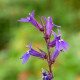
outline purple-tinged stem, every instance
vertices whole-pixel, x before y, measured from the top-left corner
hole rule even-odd
[[[50,49],[49,44],[50,40],[51,39],[47,40],[47,46],[49,59],[48,63],[49,67],[50,74],[51,72],[52,74],[51,64],[51,60],[50,53]]]
[[[48,60],[47,58],[49,69],[49,74],[53,75],[52,74],[52,71],[51,64],[52,66],[51,62],[50,49],[49,45],[50,39],[46,39],[46,38],[45,36],[44,38],[46,42],[48,53]],[[43,31],[44,37],[45,35],[45,33]],[[53,79],[48,79],[51,80]],[[53,76],[52,75],[52,77],[53,77]]]

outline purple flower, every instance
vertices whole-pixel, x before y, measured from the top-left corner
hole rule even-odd
[[[56,48],[55,51],[52,57],[51,58],[52,63],[54,63],[56,58],[57,58],[60,52],[60,50],[59,52]]]
[[[67,42],[62,39],[61,38],[61,33],[59,29],[58,28],[59,36],[57,36],[57,35],[53,30],[52,32],[55,38],[54,40],[49,43],[49,46],[52,47],[56,46],[56,50],[60,51],[61,49],[62,48],[67,51],[68,51],[67,45],[69,47],[71,47]]]
[[[46,72],[47,71],[42,72],[43,76],[43,78],[42,76],[43,80],[48,80],[52,79],[52,75],[48,75]]]
[[[24,18],[20,18],[22,19],[17,21],[24,22],[29,22],[39,29],[40,31],[44,31],[44,27],[37,22],[34,17],[34,11],[31,13],[29,13],[30,17]]]
[[[45,56],[41,53],[40,53],[37,51],[31,48],[32,46],[32,44],[29,44],[29,46],[30,50],[29,50],[23,55],[21,59],[23,59],[22,65],[23,64],[26,62],[27,62],[28,58],[29,60],[30,55],[41,58],[41,59],[45,59]]]
[[[60,27],[62,26],[58,26],[54,24],[53,25],[52,18],[51,16],[48,17],[48,21],[43,15],[43,17],[47,24],[46,25],[46,33],[45,34],[47,38],[50,38],[51,36],[51,34],[53,26]]]
[[[26,63],[29,58],[30,57],[29,50],[22,56],[23,57],[19,59],[23,59],[22,65],[23,63],[24,65],[25,61]]]

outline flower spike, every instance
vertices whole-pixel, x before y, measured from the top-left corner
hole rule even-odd
[[[32,43],[29,42],[29,46],[27,45],[25,46],[29,48],[29,50],[19,59],[23,59],[22,65],[23,64],[28,61],[28,58],[29,60],[30,56],[34,56],[39,58],[42,59],[46,59],[49,69],[49,71],[48,69],[46,73],[43,68],[41,74],[42,72],[42,80],[53,80],[54,78],[52,70],[52,64],[54,64],[56,60],[57,57],[59,56],[60,52],[64,52],[64,50],[68,51],[68,47],[71,47],[67,42],[62,39],[61,38],[61,32],[58,28],[57,30],[59,35],[57,35],[53,30],[54,25],[56,27],[62,27],[55,24],[53,24],[53,21],[51,16],[47,17],[49,18],[47,19],[43,16],[44,19],[46,23],[45,26],[42,20],[42,16],[41,18],[38,16],[40,20],[41,24],[40,24],[35,20],[34,15],[34,11],[31,13],[29,13],[29,17],[25,18],[20,18],[22,19],[17,21],[24,22],[29,22],[36,27],[39,31],[43,32],[43,34],[46,44],[47,49],[47,53],[41,49],[39,48],[38,47],[39,51],[39,52],[33,49],[32,47]],[[51,36],[53,33],[54,37],[54,40],[50,41],[51,40]],[[54,53],[53,55],[53,49],[50,48],[52,47],[53,48],[54,47],[55,48]]]

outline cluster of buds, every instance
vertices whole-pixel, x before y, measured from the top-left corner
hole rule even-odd
[[[42,67],[42,72],[41,73],[43,74],[42,79],[45,80],[49,80],[53,79],[53,74],[49,73],[47,74],[46,70],[45,72],[43,68]]]
[[[46,44],[48,52],[49,53],[47,53],[41,49],[38,48],[40,52],[37,51],[32,48],[32,44],[29,44],[28,48],[29,46],[30,50],[29,50],[23,55],[21,59],[23,59],[23,62],[22,62],[24,65],[25,61],[26,63],[30,56],[40,57],[38,58],[42,59],[46,59],[48,63],[49,69],[48,75],[45,71],[42,72],[43,76],[43,80],[52,80],[53,78],[52,74],[52,70],[51,65],[55,63],[56,59],[60,53],[61,52],[65,51],[64,50],[68,51],[67,45],[69,48],[70,46],[67,42],[62,39],[61,38],[61,33],[59,29],[57,29],[59,34],[59,37],[53,30],[54,25],[56,27],[62,27],[54,24],[53,23],[52,18],[50,15],[47,20],[43,15],[43,19],[44,19],[46,23],[44,26],[42,19],[40,19],[41,23],[40,25],[35,19],[34,16],[34,11],[31,13],[29,13],[30,17],[24,18],[20,18],[22,19],[17,21],[24,22],[29,22],[36,27],[39,31],[43,32],[44,37]],[[54,38],[51,42],[50,40],[52,33],[54,36]],[[50,52],[50,48],[55,48],[54,54],[51,50]]]

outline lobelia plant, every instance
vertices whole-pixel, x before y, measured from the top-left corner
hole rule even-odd
[[[29,22],[35,26],[39,31],[43,32],[44,37],[46,44],[48,52],[47,54],[45,51],[44,51],[38,48],[40,51],[40,52],[37,51],[32,48],[32,44],[30,42],[28,47],[31,49],[29,50],[23,55],[21,59],[23,59],[22,65],[23,63],[24,65],[25,61],[26,63],[30,56],[40,57],[38,58],[42,59],[46,59],[48,63],[49,69],[48,73],[42,69],[42,75],[43,73],[42,79],[45,80],[53,80],[54,79],[52,71],[52,64],[54,64],[56,60],[56,59],[60,53],[61,52],[65,51],[64,50],[68,51],[67,45],[69,48],[70,46],[67,42],[62,39],[61,38],[61,33],[59,29],[57,29],[59,34],[59,36],[57,36],[57,35],[53,30],[54,25],[56,27],[62,27],[54,24],[53,23],[52,18],[50,15],[48,18],[47,20],[43,15],[43,17],[46,23],[44,26],[42,19],[40,19],[41,23],[41,25],[35,20],[34,15],[34,11],[31,13],[29,13],[30,17],[24,18],[20,18],[22,19],[17,21],[24,22]],[[53,54],[52,51],[50,51],[51,46],[53,48],[55,48],[55,50]],[[54,37],[53,41],[50,41],[51,36],[53,33]]]

